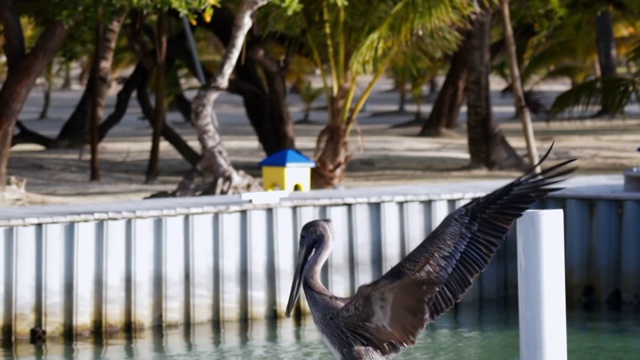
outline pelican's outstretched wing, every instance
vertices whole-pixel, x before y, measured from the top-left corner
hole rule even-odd
[[[424,299],[434,294],[438,287],[430,281],[425,279],[404,278],[398,281],[377,281],[368,285],[361,286],[353,297],[336,314],[336,320],[350,338],[348,343],[357,344],[374,348],[384,355],[398,352],[401,348],[414,345],[418,336],[426,324],[428,311]]]
[[[551,192],[561,189],[552,185],[564,180],[576,168],[567,166],[576,159],[572,159],[557,164],[536,174],[533,168],[517,179],[485,196],[475,200],[449,214],[437,228],[415,249],[399,263],[382,276],[379,281],[391,282],[406,278],[427,279],[439,285],[437,291],[426,299],[428,308],[428,321],[433,320],[458,302],[471,285],[476,276],[485,269],[514,222],[520,216],[536,201],[544,197]],[[550,153],[551,147],[538,164],[542,163]]]

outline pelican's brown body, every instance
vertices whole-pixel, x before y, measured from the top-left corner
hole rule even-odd
[[[454,211],[415,249],[380,278],[372,283],[360,287],[352,298],[339,298],[330,293],[320,281],[320,272],[331,251],[333,239],[333,230],[330,220],[317,220],[307,223],[301,231],[298,263],[286,312],[289,317],[298,296],[302,286],[315,323],[323,338],[338,359],[349,360],[385,359],[398,352],[405,347],[414,345],[423,328],[460,300],[478,274],[485,269],[515,220],[535,202],[549,193],[560,189],[552,186],[565,179],[574,169],[566,166],[575,160],[568,160],[536,174],[532,170],[505,186]],[[548,151],[541,162],[549,155]]]

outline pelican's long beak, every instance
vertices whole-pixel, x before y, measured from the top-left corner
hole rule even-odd
[[[306,264],[311,253],[311,249],[305,245],[301,244],[298,254],[298,259],[294,275],[293,281],[289,298],[285,313],[286,317],[290,318],[294,306],[299,296],[302,282],[303,272]]]

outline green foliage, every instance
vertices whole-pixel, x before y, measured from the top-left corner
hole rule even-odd
[[[302,5],[299,0],[272,0],[271,2],[276,5],[278,5],[284,9],[286,10],[286,16],[290,16],[297,12],[301,10],[303,6]]]
[[[332,60],[338,63],[344,60],[346,66],[360,73],[370,72],[388,57],[389,52],[397,51],[416,41],[421,41],[425,46],[429,46],[431,52],[440,54],[454,50],[460,37],[457,28],[463,26],[467,16],[473,11],[472,1],[460,0],[436,0],[427,2],[418,0],[382,0],[373,2],[367,1],[311,0],[289,1],[295,4],[295,9],[302,5],[301,11],[293,12],[288,8],[279,11],[272,9],[261,22],[268,32],[283,33],[295,37],[300,37],[299,42],[316,49],[320,62],[316,65],[327,64]],[[333,47],[333,60],[328,53]]]
[[[603,1],[570,0],[559,1],[560,9],[551,16],[547,16],[543,28],[535,21],[538,34],[530,43],[524,56],[523,67],[523,82],[527,82],[532,86],[545,79],[557,77],[569,77],[575,85],[556,99],[551,109],[552,116],[568,110],[575,110],[581,113],[585,113],[597,107],[606,109],[612,114],[622,113],[626,105],[639,95],[640,74],[637,70],[640,63],[640,34],[638,30],[640,6],[637,1],[620,0],[615,2]],[[614,34],[619,58],[624,58],[636,71],[627,75],[594,79],[598,59],[595,23],[596,14],[603,9],[611,10],[614,21]]]
[[[595,19],[597,12],[606,7],[604,1],[589,1],[575,0],[549,2],[538,0],[527,2],[511,2],[513,28],[525,25],[535,28],[535,35],[527,44],[519,43],[519,56],[523,83],[532,88],[539,82],[549,78],[568,77],[574,83],[581,83],[594,75],[597,59]],[[610,6],[614,19],[614,29],[619,57],[628,57],[629,46],[638,35],[638,13],[633,8],[640,8],[640,2],[620,0]]]
[[[421,41],[417,41],[400,52],[392,58],[389,67],[389,76],[393,78],[398,82],[408,82],[411,86],[411,91],[415,98],[420,98],[422,91],[422,87],[432,79],[446,64],[445,57],[440,53],[431,53],[428,46],[424,46],[425,44]]]
[[[206,8],[210,8],[213,6],[219,6],[219,0],[121,0],[119,1],[128,7],[138,9],[158,9],[167,10],[171,9],[179,11],[183,15],[192,10],[203,10]]]
[[[639,38],[632,47],[630,51],[628,52],[627,57],[628,61],[635,63],[637,67],[640,67],[640,38]],[[636,75],[640,76],[640,73]]]

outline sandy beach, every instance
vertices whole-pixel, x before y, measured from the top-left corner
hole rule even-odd
[[[144,176],[149,154],[151,129],[147,121],[142,118],[138,104],[132,99],[127,114],[99,146],[102,182],[89,182],[89,150],[48,150],[36,145],[23,144],[13,147],[9,167],[9,175],[26,181],[25,192],[5,195],[1,206],[41,204],[115,201],[144,198],[155,192],[173,189],[189,166],[168,143],[162,142],[160,176],[156,184],[144,184]],[[354,187],[469,180],[513,178],[518,172],[465,169],[468,159],[465,119],[466,109],[462,109],[460,116],[461,124],[454,137],[442,138],[417,137],[419,126],[393,127],[413,118],[413,114],[381,114],[398,109],[398,93],[388,91],[392,86],[391,79],[382,79],[376,88],[359,120],[361,138],[354,133],[351,139],[353,157],[343,187]],[[629,106],[625,117],[616,119],[556,120],[547,123],[541,119],[535,119],[534,126],[538,148],[542,153],[555,140],[555,148],[549,160],[553,161],[575,157],[579,159],[579,174],[619,174],[627,168],[640,165],[640,153],[635,151],[640,145],[640,107],[637,103]],[[223,94],[216,103],[215,108],[225,146],[235,166],[255,176],[261,176],[257,163],[265,156],[246,117],[241,99],[231,94]],[[35,86],[19,118],[27,127],[54,138],[75,107],[83,89],[54,91],[48,119],[37,119],[43,103],[42,89]],[[510,142],[520,154],[526,154],[521,123],[515,117],[512,96],[498,93],[505,86],[498,78],[492,82],[494,115]],[[296,147],[308,156],[312,156],[317,135],[326,121],[326,113],[321,110],[311,112],[312,124],[295,124]],[[177,112],[168,112],[168,123],[181,134],[195,150],[199,148],[193,129]],[[566,83],[551,83],[541,87],[544,102],[550,103],[558,92],[568,87]],[[302,103],[298,95],[290,94],[288,98],[293,120],[302,118]],[[114,87],[110,93],[105,114],[112,112],[118,87]],[[425,98],[422,109],[424,116],[429,114],[434,98]],[[412,113],[416,108],[409,98],[407,110]],[[320,109],[324,102],[321,98],[313,105]]]

